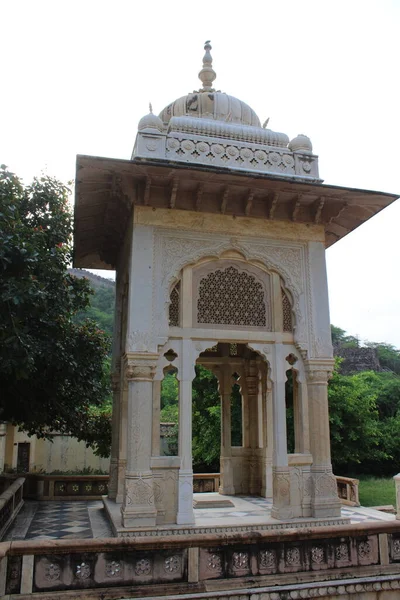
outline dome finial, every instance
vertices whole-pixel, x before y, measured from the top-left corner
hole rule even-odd
[[[212,57],[210,51],[212,47],[209,40],[205,42],[204,48],[205,52],[203,59],[203,67],[199,73],[199,78],[203,84],[203,88],[198,91],[202,92],[208,92],[215,91],[212,87],[212,82],[216,79],[216,74],[212,67]]]

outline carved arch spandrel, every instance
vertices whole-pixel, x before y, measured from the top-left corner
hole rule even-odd
[[[294,334],[297,343],[303,348],[307,348],[308,344],[306,304],[304,296],[306,290],[305,277],[307,254],[305,244],[292,242],[285,243],[256,238],[243,240],[221,236],[184,234],[165,230],[158,230],[155,239],[154,287],[157,298],[157,308],[154,312],[154,317],[157,322],[156,326],[161,336],[166,336],[168,332],[168,308],[170,300],[169,295],[174,282],[178,281],[180,272],[184,267],[208,260],[218,260],[230,251],[238,252],[250,263],[260,267],[262,265],[267,271],[276,271],[282,278],[286,288],[290,293],[293,300],[293,309],[296,325]]]

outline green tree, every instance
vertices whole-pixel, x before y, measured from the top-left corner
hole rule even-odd
[[[328,390],[329,398],[332,462],[336,472],[350,471],[356,469],[365,461],[379,461],[385,459],[387,455],[382,445],[382,433],[379,424],[379,416],[377,408],[377,399],[378,395],[376,390],[377,376],[374,372],[361,372],[351,376],[341,375],[336,368],[330,381]],[[337,365],[341,362],[337,360]]]
[[[88,306],[91,290],[86,280],[73,277],[66,272],[72,258],[72,217],[68,205],[68,189],[58,181],[46,176],[34,180],[30,186],[25,187],[19,178],[2,166],[0,170],[0,374],[0,419],[17,425],[30,434],[45,436],[52,430],[69,433],[94,445],[95,449],[99,447],[89,429],[92,407],[103,407],[109,394],[109,387],[104,372],[104,361],[109,349],[109,339],[92,320],[74,323],[74,316]]]

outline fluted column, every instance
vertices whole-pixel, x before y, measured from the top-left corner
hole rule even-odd
[[[153,478],[151,468],[152,430],[153,379],[156,369],[156,362],[159,355],[148,353],[130,353],[126,358],[125,378],[128,382],[128,408],[127,429],[128,433],[127,448],[127,463],[123,506],[121,510],[123,527],[156,526],[156,512],[153,487]]]
[[[328,380],[331,375],[334,363],[332,359],[317,359],[305,361],[308,395],[310,430],[310,448],[313,459],[311,470],[313,488],[311,509],[313,517],[335,517],[341,515],[341,506],[337,492],[336,480],[332,473],[330,446],[329,415],[328,404]]]

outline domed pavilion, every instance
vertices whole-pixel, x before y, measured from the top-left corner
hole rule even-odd
[[[245,102],[215,89],[210,43],[206,41],[199,89],[168,104],[157,117],[152,110],[140,120],[131,161],[87,156],[77,157],[74,266],[84,268],[115,269],[117,294],[113,349],[113,431],[109,495],[105,503],[116,535],[155,535],[159,532],[201,532],[193,496],[192,442],[192,386],[196,365],[202,365],[217,377],[221,402],[220,499],[227,506],[239,496],[271,498],[271,520],[253,524],[253,528],[300,527],[308,523],[344,524],[331,465],[327,387],[333,366],[325,256],[325,250],[392,202],[396,195],[325,185],[319,177],[318,161],[309,138],[302,134],[290,139],[286,134],[272,131]],[[179,382],[178,450],[175,456],[164,456],[160,449],[160,414],[162,381],[171,370]],[[239,443],[232,440],[232,386],[241,388],[241,431]],[[287,398],[290,394],[294,425],[293,445],[288,440]],[[229,531],[240,531],[240,524],[231,525]]]

